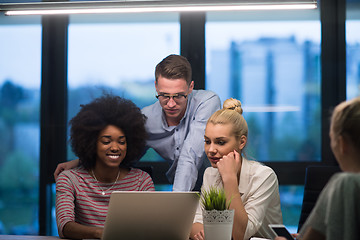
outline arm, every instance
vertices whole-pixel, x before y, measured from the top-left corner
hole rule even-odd
[[[231,206],[235,209],[234,224],[234,230],[239,232],[233,232],[233,236],[236,240],[239,236],[241,239],[248,239],[256,233],[262,225],[266,214],[267,214],[270,203],[275,201],[279,201],[278,183],[276,175],[273,170],[267,167],[259,165],[260,166],[253,169],[254,173],[249,179],[245,175],[240,177],[238,180],[239,185],[237,187],[241,186],[242,183],[250,181],[249,190],[248,194],[244,197],[240,199],[240,194],[233,196],[232,204],[237,206]],[[234,184],[234,176],[225,173],[219,165],[220,161],[218,163],[218,169],[223,178],[224,188],[226,191],[230,192],[227,186],[233,186],[231,191],[235,191]],[[230,166],[231,166],[230,161],[222,161]],[[243,159],[241,169],[247,160]],[[230,173],[231,167],[229,167],[227,172]],[[244,222],[247,216],[247,223]],[[243,238],[241,236],[244,231]],[[233,164],[234,167],[237,164]],[[229,155],[225,157],[230,157]]]
[[[96,239],[100,239],[102,236],[103,228],[97,227],[93,227],[87,226],[71,221],[66,224],[63,229],[63,234],[65,238],[78,239],[91,239],[95,238]]]
[[[79,159],[77,159],[70,161],[61,163],[57,165],[57,167],[54,173],[54,176],[56,182],[57,178],[62,171],[74,168],[78,166],[79,164]]]
[[[197,240],[201,240],[205,239],[204,232],[203,224],[196,222],[197,223],[193,223],[192,228],[190,234],[190,239]]]
[[[75,188],[74,184],[68,176],[62,173],[58,178],[56,184],[56,217],[59,236],[62,238],[70,238],[74,239],[91,238],[101,238],[102,228],[96,227],[85,226],[75,222]]]
[[[233,231],[232,235],[234,240],[240,240],[244,239],[248,221],[248,216],[241,198],[239,191],[239,183],[238,176],[240,175],[241,163],[241,158],[238,152],[234,151],[223,157],[217,164],[218,169],[223,181],[225,193],[228,201],[231,201],[229,209],[235,209],[234,220],[234,224]]]
[[[203,138],[206,125],[208,118],[216,111],[220,108],[220,100],[217,95],[213,95],[213,96],[205,101],[199,105],[193,118],[189,123],[190,125],[179,157],[175,174],[173,189],[175,191],[191,191],[194,187],[197,180],[198,175],[198,171],[201,167],[205,156],[204,149],[204,140]]]

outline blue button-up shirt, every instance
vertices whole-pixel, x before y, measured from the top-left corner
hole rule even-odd
[[[186,112],[180,122],[177,126],[168,126],[165,115],[159,102],[153,104],[142,109],[143,114],[147,115],[146,128],[149,135],[147,146],[153,149],[171,165],[166,174],[170,182],[173,183],[173,191],[190,191],[194,188],[198,175],[198,171],[202,165],[206,156],[204,150],[204,136],[205,128],[208,118],[216,111],[220,109],[221,103],[219,98],[214,92],[203,90],[193,90],[188,99]]]

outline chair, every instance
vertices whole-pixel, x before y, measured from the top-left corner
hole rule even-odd
[[[298,226],[298,233],[305,222],[307,218],[310,214],[322,190],[332,175],[342,170],[337,166],[309,166],[306,170],[305,182],[304,189],[304,194],[302,206],[301,213]]]
[[[152,179],[153,171],[153,167],[149,165],[143,165],[141,166],[136,166],[136,168],[137,168],[148,173]]]

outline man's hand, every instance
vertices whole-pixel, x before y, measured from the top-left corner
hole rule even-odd
[[[75,160],[70,161],[58,164],[58,165],[54,173],[54,176],[56,182],[58,176],[62,171],[74,168],[78,166],[79,164],[79,159],[75,159]]]

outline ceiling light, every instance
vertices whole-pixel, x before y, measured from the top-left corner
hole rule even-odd
[[[5,12],[5,15],[38,15],[61,14],[85,14],[108,13],[128,13],[151,12],[177,12],[218,11],[231,11],[254,10],[277,10],[300,9],[313,9],[317,8],[317,4],[316,0],[296,0],[292,1],[280,0],[261,0],[263,1],[250,0],[172,0],[143,1],[134,0],[128,1],[78,1],[56,2],[39,2],[17,3],[6,3],[0,4],[0,11]]]

